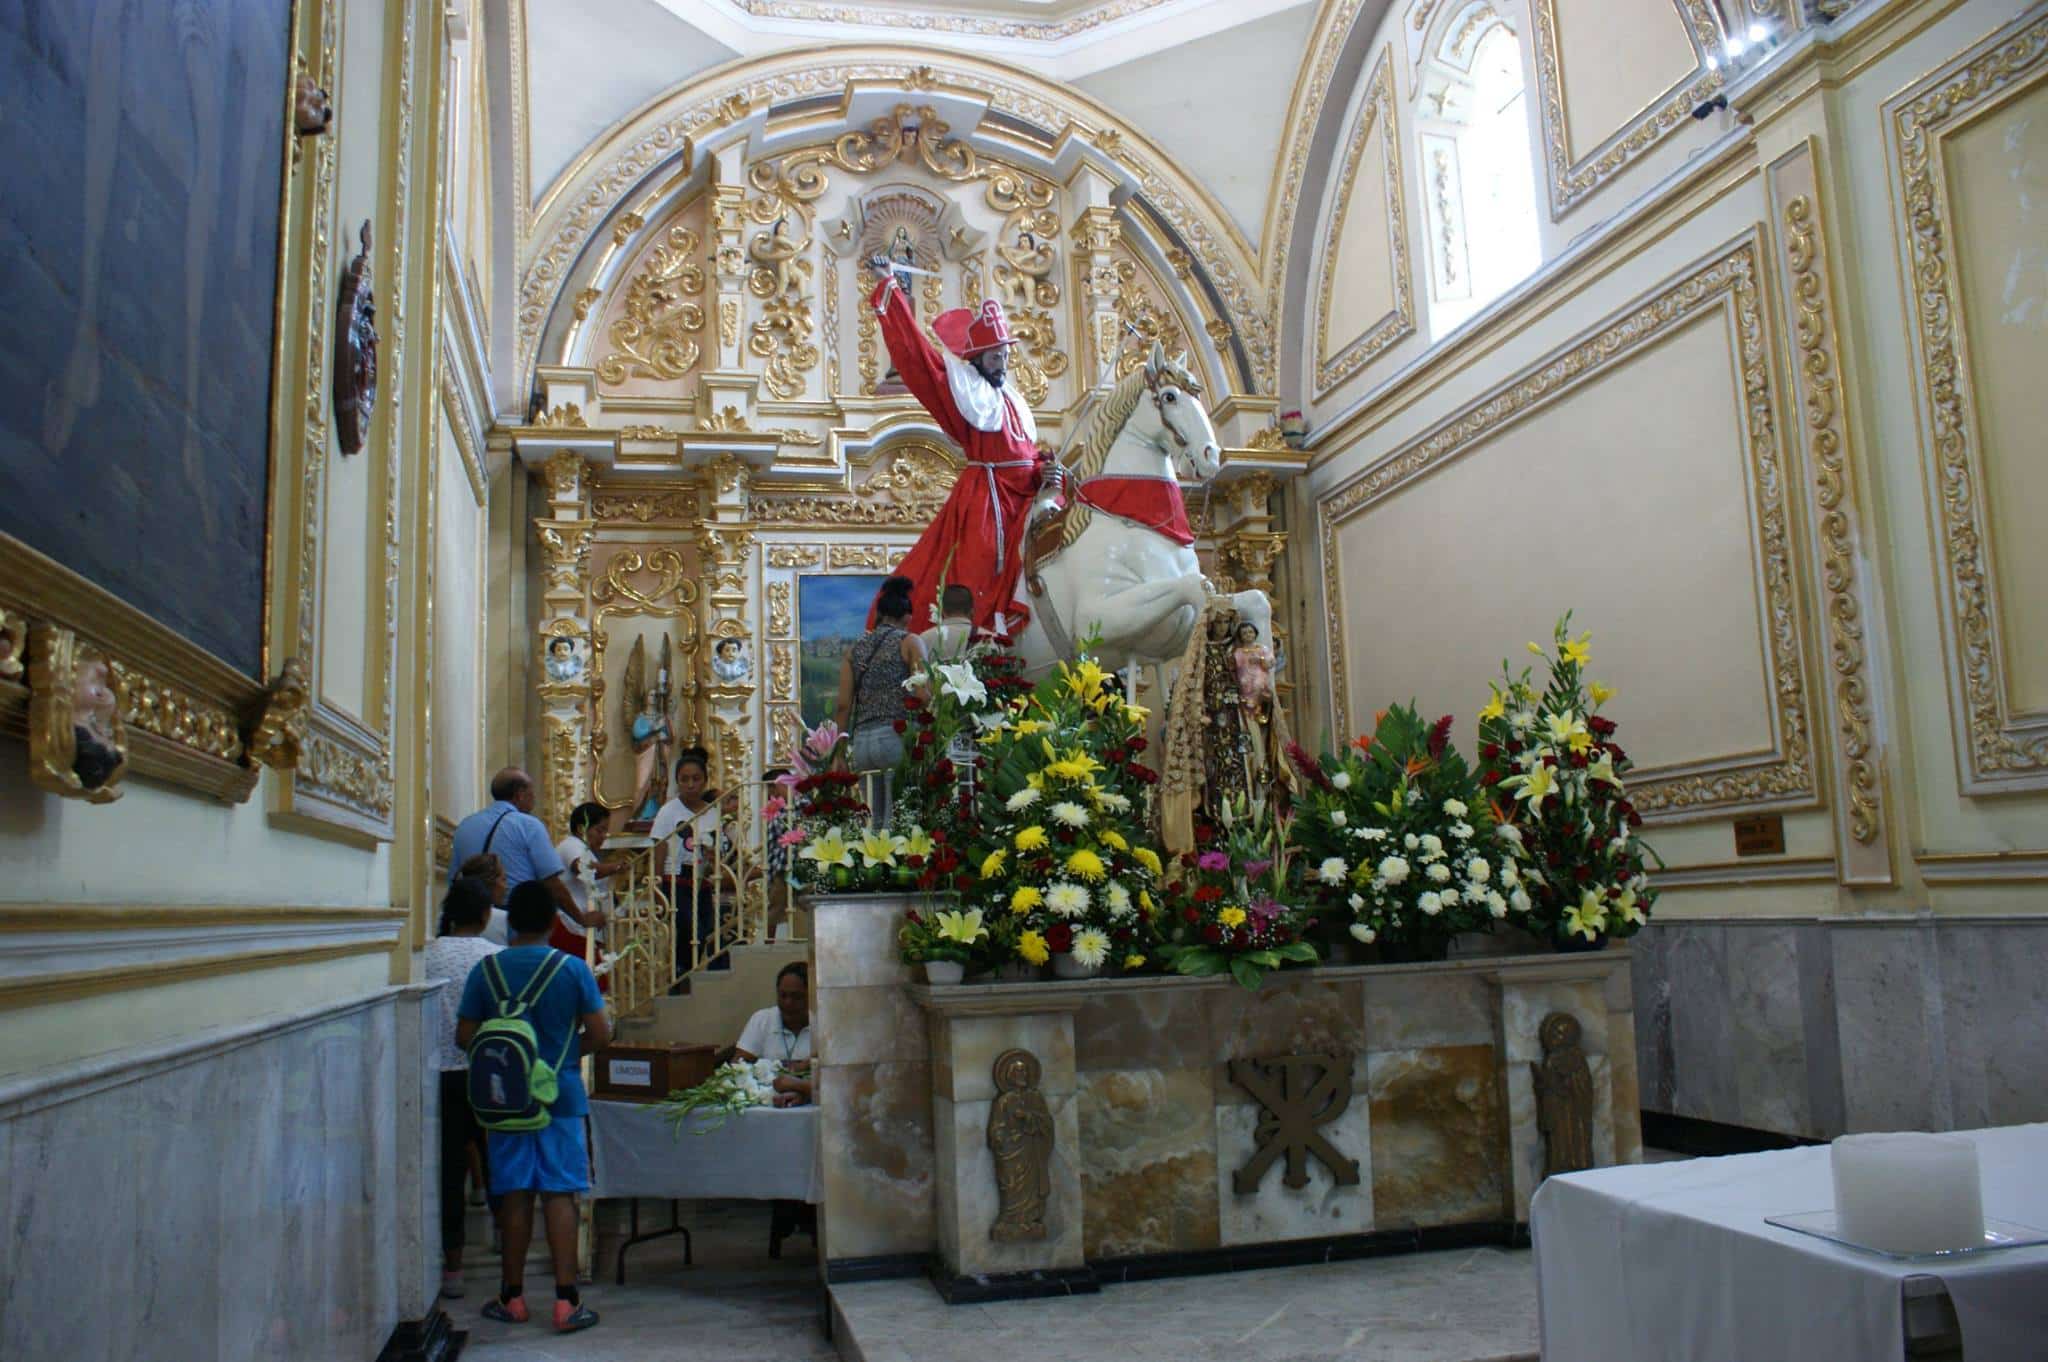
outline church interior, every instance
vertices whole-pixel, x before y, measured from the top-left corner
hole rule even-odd
[[[730,1358],[2020,1362],[2048,1358],[2048,636],[2048,459],[2048,2],[2004,0],[19,0],[0,4],[0,300],[0,1020],[0,1358],[173,1362]]]

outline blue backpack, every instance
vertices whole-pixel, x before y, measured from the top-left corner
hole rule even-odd
[[[468,1094],[479,1124],[488,1131],[527,1132],[542,1130],[552,1122],[549,1108],[559,1094],[558,1076],[575,1036],[574,1024],[552,1064],[539,1054],[537,1034],[526,1015],[560,971],[568,956],[553,950],[516,996],[508,989],[497,955],[487,957],[480,963],[499,1014],[482,1022],[468,1045]]]

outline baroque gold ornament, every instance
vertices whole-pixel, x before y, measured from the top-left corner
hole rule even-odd
[[[120,798],[128,757],[127,730],[120,709],[112,660],[69,630],[37,621],[29,629],[29,753],[32,779],[40,788],[58,795],[104,805]]]
[[[705,326],[704,309],[695,301],[705,289],[705,274],[699,261],[700,237],[683,224],[673,224],[628,283],[623,311],[606,330],[613,349],[596,365],[599,381],[616,388],[634,377],[673,382],[697,368],[702,349],[694,338]]]
[[[304,665],[295,657],[286,660],[279,674],[267,689],[262,707],[246,741],[247,753],[254,761],[276,769],[290,769],[298,764],[306,732],[307,712],[310,696],[310,685]]]

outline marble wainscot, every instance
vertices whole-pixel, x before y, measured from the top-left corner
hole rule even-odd
[[[0,1239],[0,1358],[146,1358],[153,1362],[234,1362],[281,1358],[351,1362],[382,1356],[427,1359],[448,1355],[450,1320],[438,1307],[438,1078],[432,1062],[436,1023],[432,985],[391,987],[360,998],[17,1075],[0,1082],[0,1212],[8,1229]]]

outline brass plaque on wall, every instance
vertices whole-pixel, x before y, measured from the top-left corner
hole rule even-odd
[[[1736,855],[1740,857],[1784,854],[1785,846],[1782,815],[1768,814],[1737,819],[1733,823]]]

